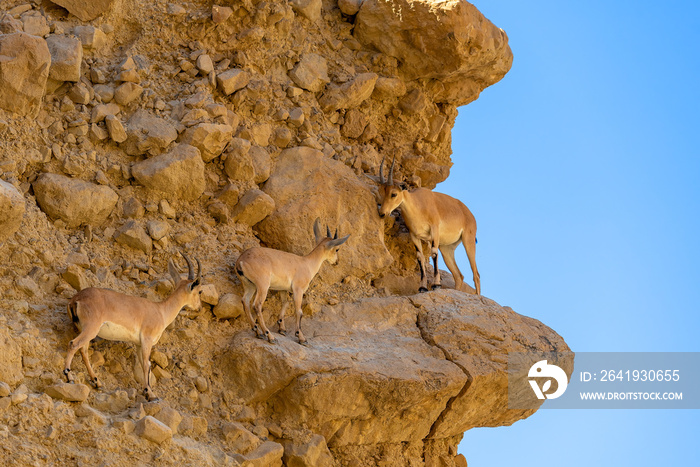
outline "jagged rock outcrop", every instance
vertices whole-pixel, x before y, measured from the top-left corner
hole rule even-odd
[[[44,39],[21,32],[9,34],[0,34],[0,108],[22,115],[34,115],[38,113],[43,98],[51,64],[51,55]]]
[[[421,79],[430,81],[427,87],[436,101],[464,105],[475,100],[483,89],[497,82],[505,75],[512,65],[512,55],[505,32],[491,23],[472,4],[459,0],[364,0],[359,10],[354,35],[359,41],[399,60],[401,71],[410,79]]]
[[[221,363],[229,378],[240,383],[232,392],[247,404],[262,404],[271,418],[286,426],[306,427],[324,436],[329,446],[366,445],[420,441],[427,438],[444,439],[459,435],[472,427],[509,425],[535,411],[508,410],[506,361],[508,352],[541,351],[568,351],[566,344],[555,332],[535,320],[521,316],[488,300],[454,291],[444,291],[413,296],[363,300],[355,303],[324,307],[303,325],[310,342],[308,347],[299,346],[293,339],[280,338],[277,345],[271,345],[248,332],[237,333]]]

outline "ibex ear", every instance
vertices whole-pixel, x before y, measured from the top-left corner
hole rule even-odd
[[[168,270],[171,277],[173,281],[175,286],[177,286],[177,285],[181,279],[181,276],[171,259],[169,259],[168,262]]]
[[[350,234],[347,235],[339,239],[335,239],[331,240],[328,244],[330,248],[336,247],[341,245],[347,241],[350,235]]]
[[[320,218],[316,218],[316,219],[313,226],[313,230],[315,238],[316,243],[318,244],[323,238],[320,227]]]

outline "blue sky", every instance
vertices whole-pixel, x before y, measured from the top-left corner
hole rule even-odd
[[[475,214],[478,225],[477,261],[484,295],[523,314],[539,319],[562,335],[574,351],[700,351],[697,334],[700,329],[700,156],[697,146],[700,123],[700,4],[688,1],[601,1],[577,2],[543,1],[507,1],[474,3],[489,19],[507,32],[514,55],[514,66],[502,81],[484,91],[477,101],[460,109],[453,135],[453,163],[450,178],[436,189],[461,199]],[[474,429],[466,433],[460,447],[470,466],[540,466],[559,459],[554,465],[591,466],[700,465],[700,451],[696,445],[700,411],[686,410],[543,410],[511,427]],[[472,279],[463,249],[457,260],[467,279]]]

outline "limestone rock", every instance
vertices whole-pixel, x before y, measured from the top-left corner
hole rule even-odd
[[[120,113],[120,107],[113,103],[106,104],[99,104],[92,108],[90,123],[98,123],[104,120],[109,115],[115,116]]]
[[[102,30],[90,25],[73,27],[73,32],[79,39],[84,49],[100,49],[106,45],[107,40],[106,36]]]
[[[406,85],[400,78],[394,77],[379,76],[375,84],[373,93],[381,98],[391,98],[403,96],[406,92]]]
[[[0,36],[0,108],[21,115],[37,115],[44,95],[51,64],[51,55],[45,39],[20,32]]]
[[[374,73],[361,73],[352,80],[340,85],[333,85],[326,89],[323,95],[319,100],[319,103],[325,112],[341,109],[345,109],[357,107],[368,98],[370,97],[374,89],[375,84],[379,76]]]
[[[71,13],[76,16],[82,21],[90,21],[107,12],[110,8],[114,0],[50,0],[53,2],[67,9]]]
[[[0,326],[0,359],[3,363],[0,367],[0,381],[14,385],[20,382],[25,378],[22,370],[22,352],[21,348],[15,339],[14,333],[5,326]]]
[[[126,245],[149,254],[152,249],[152,240],[143,227],[134,220],[130,220],[115,232],[115,239],[118,243]]]
[[[168,153],[139,162],[132,166],[132,174],[137,181],[150,189],[164,193],[168,199],[194,200],[200,197],[205,190],[204,165],[199,150],[192,146],[185,144],[180,144]]]
[[[234,222],[246,224],[252,227],[264,219],[274,211],[275,207],[275,202],[269,195],[257,189],[251,189],[245,193],[236,206],[232,214]]]
[[[182,138],[181,142],[192,145],[200,150],[202,158],[205,163],[209,162],[220,155],[232,137],[233,129],[231,126],[227,125],[207,123],[201,123],[187,129]]]
[[[320,92],[330,80],[328,76],[327,64],[326,59],[319,55],[314,53],[307,53],[302,56],[300,61],[296,65],[289,73],[290,78],[301,88],[305,89],[312,92]]]
[[[219,294],[214,284],[203,284],[200,296],[202,302],[212,305],[217,305],[219,301]]]
[[[312,22],[316,22],[320,18],[321,14],[322,0],[291,0],[290,3],[295,12],[308,19]]]
[[[359,10],[363,0],[338,0],[338,6],[343,14],[351,16],[357,14]]]
[[[304,332],[309,337],[310,347],[300,346],[290,338],[279,338],[276,346],[269,346],[246,330],[235,335],[228,351],[223,354],[222,373],[238,384],[231,386],[245,404],[264,404],[270,411],[274,407],[276,417],[283,425],[291,428],[303,426],[325,437],[330,447],[351,444],[372,444],[420,440],[426,437],[450,398],[458,394],[467,381],[467,376],[454,364],[445,360],[442,352],[424,341],[415,323],[417,311],[407,298],[390,297],[385,299],[368,299],[352,304],[341,304],[335,307],[324,307],[312,317],[303,319]],[[374,417],[360,416],[368,410],[373,411]],[[337,329],[345,329],[342,335]]]
[[[227,157],[224,166],[227,176],[234,180],[250,180],[254,178],[255,172],[255,168],[253,164],[252,157],[248,154],[252,144],[247,140],[240,138],[233,138],[230,142],[227,151]]]
[[[512,66],[512,55],[505,32],[491,23],[471,4],[463,0],[364,0],[356,17],[354,35],[362,44],[375,48],[385,54],[398,59],[402,73],[410,80],[419,79],[429,79],[441,83],[434,91],[434,99],[440,102],[449,102],[455,105],[464,105],[476,99],[482,90],[500,80]]]
[[[171,429],[173,434],[178,433],[178,428],[182,420],[181,414],[176,410],[169,407],[165,407],[156,414],[155,413],[155,418],[161,422],[166,425]]]
[[[246,454],[256,448],[261,444],[261,440],[247,429],[240,423],[236,422],[232,422],[224,425],[222,429],[228,447],[232,450],[242,454]]]
[[[90,392],[90,388],[86,385],[82,384],[64,383],[59,383],[47,388],[45,392],[53,398],[73,402],[82,402],[86,400]]]
[[[248,154],[251,159],[255,174],[253,179],[256,184],[264,183],[269,178],[271,170],[271,157],[268,151],[264,147],[256,146],[252,146]]]
[[[15,233],[20,228],[25,210],[25,200],[21,193],[12,185],[0,179],[0,245]]]
[[[63,279],[77,291],[82,290],[90,286],[85,275],[84,271],[79,265],[72,264],[67,267],[66,271],[62,275]]]
[[[49,34],[50,30],[45,17],[38,11],[29,11],[21,15],[21,20],[23,24],[23,32],[36,36],[43,37]]]
[[[431,437],[439,439],[459,434],[473,427],[509,425],[534,413],[536,409],[522,410],[508,409],[508,392],[507,355],[514,352],[571,352],[560,336],[537,320],[520,315],[489,300],[484,303],[478,296],[465,294],[450,290],[444,290],[437,293],[415,295],[409,298],[418,311],[418,325],[427,341],[444,350],[451,360],[469,373],[471,382],[468,390],[454,399],[450,407],[435,424]],[[570,377],[573,370],[573,353],[570,360],[560,365]]]
[[[155,241],[159,240],[167,235],[170,231],[170,227],[168,223],[164,221],[154,220],[149,220],[147,223],[147,227],[148,233]]]
[[[131,116],[127,123],[127,138],[124,144],[125,151],[130,155],[140,155],[144,154],[155,155],[159,154],[178,138],[178,133],[174,126],[164,119],[154,116],[143,110],[139,110]]]
[[[157,444],[160,444],[171,439],[173,433],[170,427],[152,416],[146,416],[137,422],[135,428],[134,433]]]
[[[118,200],[118,196],[116,192],[107,186],[103,186],[57,174],[46,173],[41,175],[33,184],[38,204],[49,217],[63,220],[68,228],[74,228],[84,224],[98,226],[105,222],[113,210]]]
[[[383,240],[384,230],[382,221],[376,214],[376,200],[368,184],[356,177],[350,168],[340,162],[328,158],[320,151],[306,147],[297,147],[283,150],[270,177],[263,187],[263,191],[270,195],[275,202],[276,209],[269,217],[255,227],[260,239],[268,246],[303,255],[308,254],[315,245],[312,230],[313,222],[317,216],[334,231],[337,226],[340,235],[352,234],[339,253],[339,263],[337,267],[324,266],[321,271],[329,275],[329,282],[337,281],[350,274],[362,277],[369,271],[379,271],[390,264],[392,260]]]
[[[117,104],[122,105],[127,105],[139,97],[143,93],[143,88],[138,84],[131,82],[125,82],[115,89],[114,98]]]
[[[213,307],[213,312],[216,317],[220,319],[227,319],[236,318],[243,315],[244,311],[240,295],[230,293],[226,293],[219,297],[218,303]]]
[[[282,458],[284,451],[283,445],[270,441],[266,441],[257,448],[243,457],[246,459],[244,465],[250,467],[282,467]]]
[[[81,43],[77,38],[65,35],[51,34],[45,39],[51,55],[51,65],[49,71],[49,78],[58,81],[79,81],[81,74],[81,65],[83,52]]]
[[[11,392],[11,387],[5,382],[4,381],[0,381],[0,397],[6,397],[10,395],[12,391]]]
[[[127,140],[128,136],[124,127],[120,120],[116,116],[112,115],[106,115],[105,118],[105,122],[110,138],[117,143],[122,143]]]
[[[292,441],[283,441],[284,451],[283,461],[287,467],[304,467],[308,466],[323,467],[331,467],[334,465],[333,458],[326,444],[325,438],[320,435],[313,435],[309,440],[303,443],[299,443]]]
[[[234,68],[216,75],[216,80],[220,89],[224,94],[229,95],[243,88],[248,85],[250,78],[248,73],[242,69]]]
[[[219,24],[223,23],[233,14],[233,10],[229,7],[216,5],[212,5],[212,20],[215,24]]]

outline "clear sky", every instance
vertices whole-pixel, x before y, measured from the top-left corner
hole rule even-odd
[[[460,109],[453,135],[453,162],[450,178],[436,189],[461,199],[475,214],[478,225],[477,257],[483,294],[526,315],[539,319],[562,335],[573,351],[700,351],[700,152],[697,147],[700,130],[700,3],[689,1],[589,1],[585,2],[504,0],[497,2],[473,2],[489,19],[507,32],[514,55],[514,66],[502,81],[484,91],[477,101]],[[612,465],[617,466],[700,465],[698,441],[700,410],[549,410],[543,409],[510,427],[468,430],[459,448],[471,467],[563,465],[570,466]],[[468,280],[472,281],[467,259],[461,247],[457,261]]]

